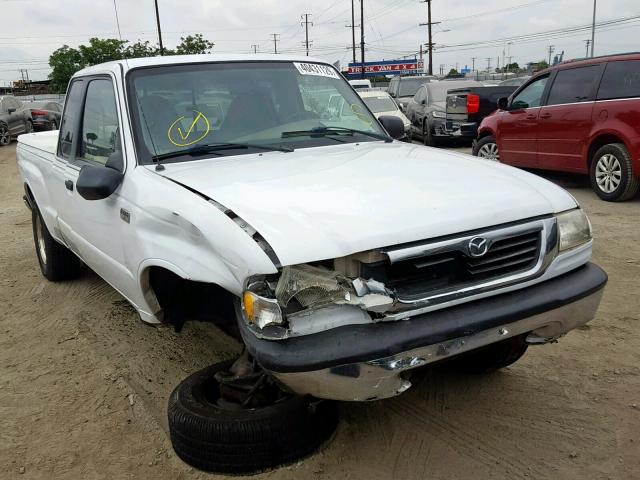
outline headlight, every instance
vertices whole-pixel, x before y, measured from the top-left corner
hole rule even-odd
[[[446,113],[441,111],[435,110],[433,111],[432,112],[432,116],[435,118],[446,118]]]
[[[592,238],[591,231],[591,225],[586,215],[581,208],[558,214],[557,219],[559,234],[559,251],[567,250],[588,242]]]
[[[277,300],[263,297],[251,291],[246,290],[243,295],[243,300],[242,304],[246,317],[248,323],[256,325],[261,329],[268,325],[278,325],[283,323],[283,315]]]

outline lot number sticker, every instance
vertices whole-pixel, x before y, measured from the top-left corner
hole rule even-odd
[[[310,75],[326,77],[332,78],[339,79],[339,76],[335,69],[329,66],[325,65],[309,63],[302,63],[294,62],[295,66],[301,75]]]

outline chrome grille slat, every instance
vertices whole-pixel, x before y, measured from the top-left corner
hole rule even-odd
[[[531,258],[523,258],[525,259],[515,260],[509,262],[496,265],[492,265],[482,268],[474,268],[471,274],[473,275],[477,275],[494,271],[501,270],[505,269],[509,267],[518,265],[527,264],[531,262]]]
[[[478,265],[485,265],[494,263],[523,255],[534,253],[534,256],[538,248],[537,244],[532,246],[522,249],[497,256],[493,256],[489,258],[485,257],[481,259],[468,259],[467,261],[468,265],[472,268]],[[531,261],[532,254],[527,257]]]

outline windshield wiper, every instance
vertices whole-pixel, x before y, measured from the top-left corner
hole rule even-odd
[[[268,151],[293,152],[293,148],[281,146],[244,143],[216,143],[212,144],[197,144],[189,148],[152,156],[152,160],[156,162],[185,155],[194,156],[211,153],[215,154],[219,151],[241,149],[259,149]]]
[[[328,126],[322,126],[320,127],[316,127],[309,130],[304,130],[283,132],[281,136],[282,138],[286,138],[302,136],[319,137],[333,135],[350,135],[359,134],[382,140],[388,143],[394,141],[390,136],[373,132],[361,130],[342,127]]]

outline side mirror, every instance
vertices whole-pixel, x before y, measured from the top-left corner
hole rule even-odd
[[[503,110],[507,110],[508,108],[508,98],[506,97],[500,97],[497,102],[497,105],[498,109]]]
[[[400,118],[393,116],[385,116],[387,115],[379,117],[379,120],[387,132],[391,137],[395,139],[399,139],[405,136],[404,123]]]
[[[16,110],[15,108],[8,108],[7,111],[8,114],[11,114],[17,111]]]
[[[81,168],[76,185],[76,189],[81,197],[87,200],[100,200],[108,197],[119,187],[125,175],[119,171],[109,167],[94,165],[85,165]]]

